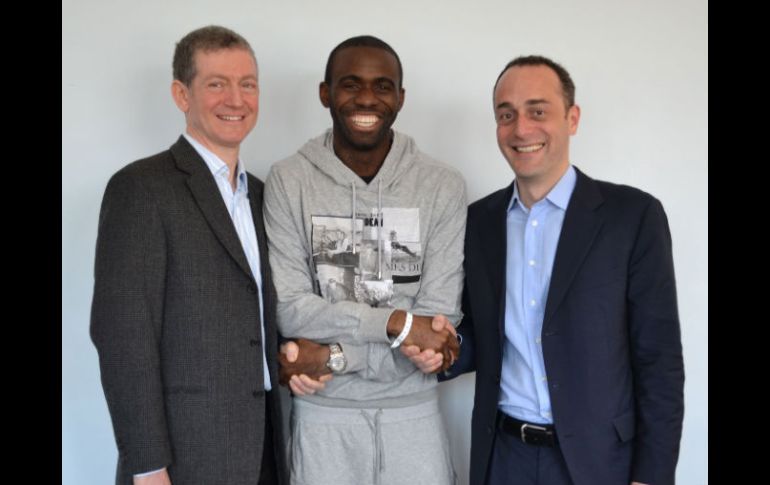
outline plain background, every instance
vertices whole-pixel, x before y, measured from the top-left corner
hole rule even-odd
[[[244,35],[254,47],[260,67],[261,104],[258,124],[240,152],[249,171],[264,179],[272,162],[292,154],[299,146],[331,125],[330,116],[318,100],[318,87],[329,51],[339,42],[354,35],[373,34],[391,44],[403,60],[406,101],[394,128],[413,136],[422,150],[457,168],[465,177],[471,202],[510,183],[513,174],[497,148],[490,93],[494,80],[506,62],[518,55],[542,53],[567,67],[575,81],[583,118],[571,146],[572,162],[592,177],[638,187],[660,198],[667,212],[673,236],[686,374],[684,432],[677,475],[680,485],[707,484],[708,462],[708,342],[707,101],[708,9],[706,0],[650,0],[643,2],[609,0],[471,1],[268,1],[228,0],[214,3],[192,0],[64,0],[62,23],[62,485],[101,485],[113,483],[117,453],[99,375],[97,355],[88,335],[98,214],[104,188],[110,176],[125,164],[168,148],[184,129],[184,119],[170,97],[171,61],[175,42],[191,30],[209,24],[222,24]],[[474,375],[468,375],[442,386],[442,405],[449,430],[456,469],[464,485],[467,480]]]

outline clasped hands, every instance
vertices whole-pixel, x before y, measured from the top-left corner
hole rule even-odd
[[[455,329],[449,320],[443,315],[427,316],[414,315],[411,329],[402,343],[399,350],[424,373],[431,373],[445,370],[458,358],[460,351]],[[329,359],[329,347],[306,339],[297,339],[282,343],[279,355],[279,380],[280,384],[289,386],[295,395],[312,394],[323,388],[332,377],[331,371],[326,365]],[[404,327],[406,312],[397,309],[391,316],[387,325],[387,334],[394,337],[401,333]]]

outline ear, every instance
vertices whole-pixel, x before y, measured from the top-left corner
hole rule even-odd
[[[189,99],[190,97],[189,88],[180,81],[178,80],[173,80],[171,87],[171,93],[175,103],[182,112],[187,113],[189,109],[190,105]]]
[[[330,89],[329,85],[325,82],[321,82],[319,85],[319,97],[321,102],[324,107],[329,108],[330,106]]]
[[[404,88],[400,88],[399,91],[399,98],[400,98],[398,106],[398,111],[400,111],[403,106],[405,99],[405,90]]]
[[[577,105],[573,105],[569,110],[567,114],[569,130],[569,135],[574,135],[576,132],[578,127],[580,116],[580,107]]]

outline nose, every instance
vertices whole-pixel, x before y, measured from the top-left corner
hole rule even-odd
[[[513,124],[512,128],[512,132],[516,137],[520,138],[524,138],[531,133],[534,125],[526,116],[519,116]]]
[[[230,86],[227,90],[227,95],[225,101],[228,106],[238,107],[243,104],[243,96],[240,90],[240,86]]]
[[[355,102],[357,106],[367,107],[376,105],[378,101],[373,91],[370,86],[362,86],[360,90],[356,93]]]

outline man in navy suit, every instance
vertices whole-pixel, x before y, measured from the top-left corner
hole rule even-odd
[[[570,164],[569,139],[577,130],[581,110],[574,102],[575,86],[566,70],[546,57],[532,56],[513,59],[500,74],[493,92],[498,144],[516,176],[512,184],[470,205],[465,244],[464,318],[458,330],[463,337],[462,351],[449,377],[473,370],[477,371],[472,426],[470,484],[607,485],[674,484],[682,425],[684,376],[670,234],[665,212],[657,198],[634,188],[593,180]],[[442,358],[410,348],[403,349],[425,371],[435,371]]]

